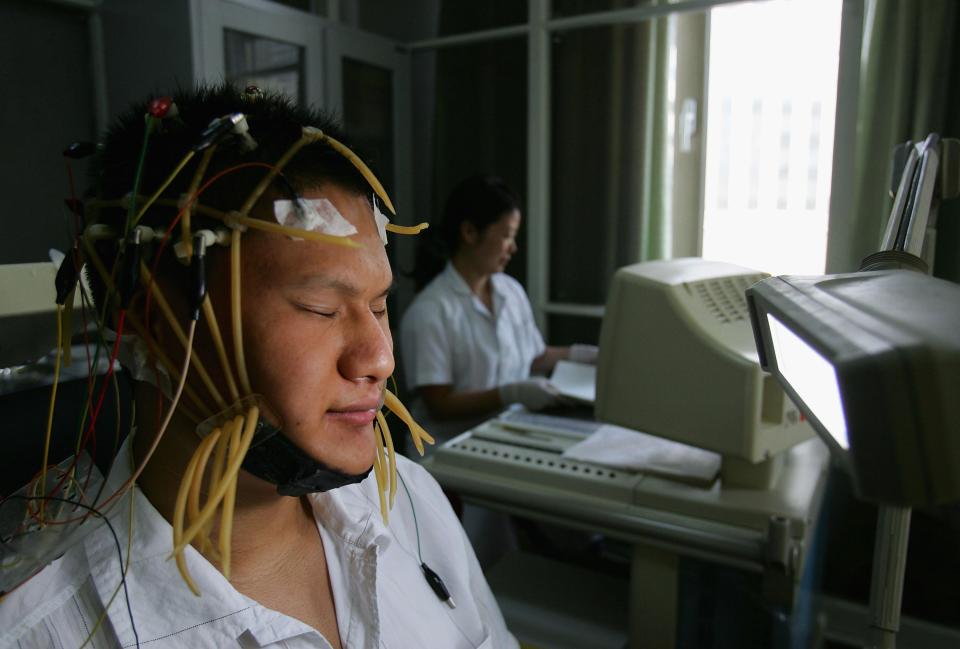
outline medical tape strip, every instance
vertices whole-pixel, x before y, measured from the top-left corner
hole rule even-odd
[[[128,370],[134,379],[159,388],[168,400],[172,400],[173,388],[170,377],[166,369],[159,363],[153,363],[147,346],[139,336],[132,334],[123,334],[121,338],[117,359],[122,366]],[[116,333],[108,328],[104,328],[104,338],[109,342],[116,340]],[[159,378],[160,385],[156,385]]]
[[[274,200],[274,215],[277,222],[284,226],[309,231],[313,231],[334,236],[347,236],[358,233],[356,228],[344,218],[334,205],[326,197],[318,199]]]
[[[385,246],[387,245],[386,226],[389,222],[389,219],[379,210],[377,198],[375,192],[372,196],[373,213],[380,238]]]

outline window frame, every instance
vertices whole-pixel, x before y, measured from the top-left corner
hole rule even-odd
[[[549,315],[560,315],[602,318],[606,305],[559,302],[549,300],[550,274],[550,224],[551,86],[551,36],[556,33],[592,27],[634,24],[666,16],[708,9],[745,0],[688,0],[673,4],[661,4],[625,9],[604,11],[551,19],[551,0],[529,0],[528,23],[411,42],[406,47],[410,52],[428,50],[526,35],[528,46],[527,201],[525,219],[528,230],[527,259],[527,290],[537,324],[547,338]],[[700,250],[700,228],[693,227],[674,237],[683,239],[671,243],[681,251]],[[642,249],[638,249],[637,258],[643,260]],[[649,174],[645,174],[644,182],[650,183]],[[703,92],[697,102],[703,106]],[[641,214],[639,218],[646,219],[650,216]],[[702,180],[702,161],[699,172]]]

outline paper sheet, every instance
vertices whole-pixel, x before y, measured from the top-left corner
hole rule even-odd
[[[564,396],[585,404],[593,405],[595,401],[596,387],[596,366],[564,360],[559,360],[551,377],[551,381],[560,392]]]
[[[622,469],[646,472],[672,478],[683,479],[705,485],[712,483],[721,467],[721,458],[719,454],[663,438],[613,425],[603,425],[592,435],[583,441],[571,446],[563,453],[563,457]]]

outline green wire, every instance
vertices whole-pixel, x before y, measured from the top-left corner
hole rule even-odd
[[[418,557],[421,564],[424,563],[422,558],[421,549],[421,544],[417,519],[415,510],[409,490],[402,476],[398,469],[397,473],[406,494],[412,510],[415,527],[417,541]]]
[[[143,142],[135,175],[133,188],[124,229],[124,239],[129,232],[133,219],[136,214],[136,198],[139,194],[139,190],[142,172],[145,164],[145,160],[150,136],[154,127],[156,120],[153,116],[149,116],[146,125]]]

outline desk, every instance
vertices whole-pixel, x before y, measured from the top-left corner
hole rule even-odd
[[[495,418],[443,444],[424,464],[443,487],[459,492],[464,499],[489,508],[560,525],[599,532],[630,543],[633,548],[629,610],[630,647],[660,648],[673,649],[676,641],[677,601],[677,562],[683,555],[763,573],[764,597],[790,606],[797,589],[825,487],[828,458],[827,448],[815,437],[788,450],[781,475],[772,489],[764,490],[725,487],[718,482],[707,489],[639,473],[605,468],[561,457],[563,450],[588,435],[580,424],[552,428],[539,426],[527,429]]]

